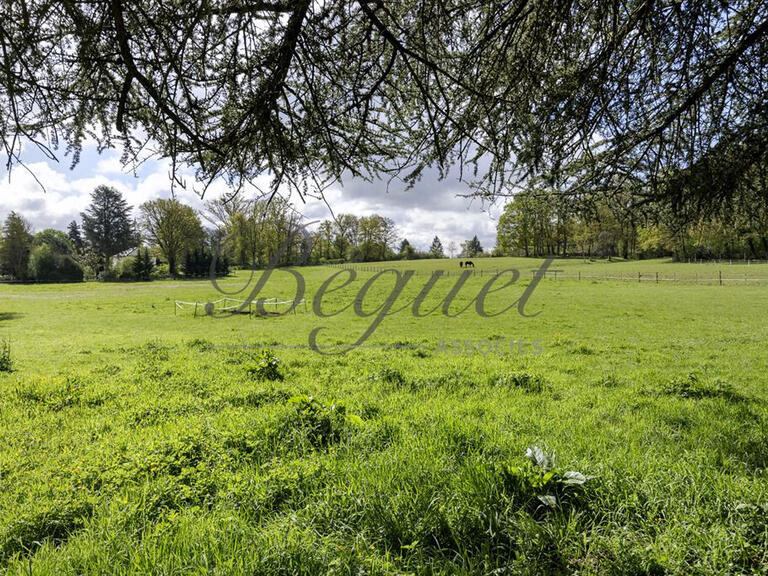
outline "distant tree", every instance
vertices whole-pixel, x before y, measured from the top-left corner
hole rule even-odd
[[[416,251],[407,239],[403,239],[400,244],[398,252],[398,256],[402,259],[409,260],[413,259],[416,255]]]
[[[33,238],[30,232],[31,228],[28,222],[20,215],[12,211],[6,219],[2,232],[2,243],[0,247],[0,268],[3,274],[9,275],[18,280],[25,280],[28,276],[28,267]]]
[[[132,272],[135,279],[141,281],[147,281],[151,280],[155,265],[154,258],[150,253],[148,248],[140,246],[132,262]]]
[[[131,209],[120,192],[111,187],[100,185],[91,193],[91,203],[85,212],[81,213],[83,230],[86,239],[92,250],[101,258],[105,272],[109,274],[110,262],[112,257],[133,247],[137,244],[137,236],[130,213]]]
[[[360,219],[352,214],[341,214],[334,220],[334,228],[335,236],[333,242],[333,247],[336,258],[347,259],[352,255],[349,253],[358,247],[360,227]]]
[[[475,235],[472,239],[462,243],[462,256],[470,258],[475,257],[483,253],[483,249],[481,245],[477,236]]]
[[[455,241],[450,241],[448,245],[448,250],[450,258],[453,258],[458,249],[457,245],[456,245]]]
[[[214,271],[216,276],[225,276],[229,274],[230,264],[228,257],[224,254],[216,255],[207,247],[198,247],[186,253],[183,265],[184,275],[190,277],[204,277],[210,275],[214,257],[216,258],[215,262]]]
[[[318,258],[324,259],[326,260],[331,259],[331,254],[333,239],[333,223],[329,220],[325,220],[319,226],[316,234],[315,249],[318,253]]]
[[[522,194],[518,194],[504,208],[497,225],[497,250],[502,256],[519,255],[529,256],[532,239],[532,217],[530,207],[532,200]]]
[[[358,239],[356,259],[364,261],[375,261],[385,260],[393,256],[393,249],[397,239],[396,227],[392,219],[375,214],[372,215],[360,218],[358,222]]]
[[[50,244],[42,244],[34,247],[31,253],[29,264],[29,276],[38,282],[81,282],[84,277],[84,272],[82,267],[71,255],[58,253]]]
[[[67,236],[74,247],[75,251],[79,254],[83,252],[85,245],[80,227],[77,222],[74,220],[69,223]]]
[[[602,257],[606,257],[610,260],[615,254],[615,249],[616,241],[614,236],[610,231],[604,230],[598,234],[596,245],[596,254]]]
[[[46,229],[36,234],[33,239],[28,269],[29,276],[38,282],[81,282],[85,276],[82,266],[75,258],[75,249],[67,234],[55,229]]]
[[[442,244],[438,236],[435,236],[430,247],[429,251],[430,255],[434,258],[444,258],[445,256]]]
[[[34,235],[33,242],[33,246],[39,246],[45,244],[49,245],[55,252],[64,255],[73,255],[75,251],[75,248],[68,235],[58,230],[52,229],[45,229]]]
[[[196,212],[190,207],[174,199],[159,199],[143,203],[140,207],[141,215],[141,226],[149,241],[157,246],[168,263],[168,271],[172,276],[176,276],[179,261],[192,249],[199,246],[206,236]]]

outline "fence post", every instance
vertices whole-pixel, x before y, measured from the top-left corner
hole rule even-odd
[[[722,286],[722,271],[719,271],[719,285]]]
[[[659,282],[659,273],[657,272],[656,271],[655,276],[656,284],[660,283]]]
[[[579,270],[578,275],[578,279],[580,282],[581,278],[581,273]]]
[[[641,281],[641,274],[642,273],[638,272],[638,283],[642,282]]]

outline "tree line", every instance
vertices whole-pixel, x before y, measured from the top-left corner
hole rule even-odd
[[[688,211],[660,203],[650,203],[640,206],[633,205],[632,194],[619,190],[610,198],[583,203],[552,188],[533,188],[517,193],[505,207],[497,225],[497,244],[493,254],[504,256],[566,256],[640,258],[672,257],[678,260],[741,259],[768,259],[768,204],[761,185],[756,182],[754,190],[741,192],[741,199],[718,211]]]
[[[50,228],[34,233],[22,215],[12,211],[5,220],[0,237],[0,272],[6,279],[41,282],[75,282],[87,279],[147,280],[161,276],[203,277],[212,273],[227,275],[231,266],[254,269],[275,266],[451,257],[508,256],[566,256],[639,258],[669,256],[679,259],[768,258],[768,204],[760,192],[722,212],[691,216],[663,206],[648,205],[642,214],[626,208],[631,196],[618,193],[610,200],[584,205],[545,187],[520,191],[505,207],[498,221],[496,247],[486,253],[477,236],[460,243],[450,242],[446,247],[436,235],[426,251],[419,250],[400,234],[394,220],[377,214],[362,216],[346,214],[322,222],[311,232],[304,227],[301,214],[284,198],[248,199],[241,195],[208,201],[200,212],[174,198],[151,200],[140,205],[137,218],[119,190],[101,185],[92,192],[89,207],[64,232]]]
[[[168,275],[205,276],[209,274],[216,247],[216,236],[204,228],[197,213],[191,208],[174,199],[160,199],[146,202],[139,207],[140,218],[133,219],[132,208],[117,189],[99,185],[92,193],[90,205],[80,215],[81,221],[72,220],[65,232],[53,229],[33,233],[30,225],[22,215],[12,211],[6,218],[0,236],[0,272],[5,278],[20,281],[51,282],[77,282],[86,279],[150,280],[154,277]],[[215,273],[227,275],[230,264],[225,254],[216,259]]]
[[[305,229],[301,216],[288,201],[278,196],[268,199],[247,199],[242,196],[208,201],[200,212],[174,198],[148,201],[139,206],[137,219],[132,216],[132,208],[117,189],[100,185],[92,193],[88,208],[63,231],[48,229],[35,233],[22,215],[12,211],[5,220],[0,237],[0,272],[6,279],[40,282],[77,282],[85,279],[118,280],[145,280],[165,276],[204,277],[213,271],[218,275],[227,275],[231,266],[253,269],[278,266],[360,261],[377,261],[461,256],[476,257],[484,252],[477,236],[462,243],[460,249],[451,241],[445,250],[439,237],[435,236],[427,252],[418,250],[405,238],[401,237],[393,220],[377,214],[359,217],[348,213],[323,222],[313,231]]]

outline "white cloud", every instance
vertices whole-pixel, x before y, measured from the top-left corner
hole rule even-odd
[[[93,188],[102,184],[112,186],[121,191],[135,211],[144,201],[171,196],[172,187],[177,198],[197,209],[202,209],[204,203],[193,186],[194,178],[186,173],[187,188],[172,186],[169,163],[165,161],[147,162],[136,175],[123,170],[116,152],[108,151],[99,156],[91,145],[83,150],[80,164],[71,171],[65,165],[40,161],[29,163],[26,170],[22,167],[15,167],[9,180],[7,173],[0,183],[0,218],[4,219],[11,210],[17,211],[30,221],[35,229],[52,228],[64,229],[71,220],[80,220],[79,214],[87,208]],[[435,235],[440,237],[445,248],[452,241],[459,243],[476,234],[486,249],[492,248],[495,241],[495,220],[498,210],[490,214],[479,205],[457,195],[469,192],[468,188],[454,179],[441,181],[429,171],[413,189],[391,186],[388,192],[385,183],[349,179],[325,192],[325,199],[335,214],[350,213],[360,216],[375,213],[392,218],[398,226],[401,235],[420,248],[427,249]],[[331,211],[322,200],[307,198],[304,204],[295,196],[291,199],[309,221],[332,218]],[[214,182],[206,192],[205,200],[215,198],[229,191],[224,182]],[[265,178],[259,185],[264,189],[269,187]],[[34,177],[42,183],[44,191]]]

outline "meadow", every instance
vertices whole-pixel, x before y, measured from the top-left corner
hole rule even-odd
[[[515,308],[492,316],[522,296],[540,259],[475,259],[477,273],[466,281],[445,314],[439,305],[457,281],[457,261],[441,260],[355,266],[356,279],[323,295],[319,317],[312,298],[334,273],[334,289],[350,274],[334,267],[301,268],[308,305],[286,315],[197,316],[174,307],[175,300],[207,302],[223,297],[246,298],[258,276],[242,270],[215,289],[209,280],[0,286],[0,336],[11,341],[12,372],[0,372],[0,573],[16,574],[768,574],[768,353],[768,284],[768,264],[680,264],[659,260],[635,262],[554,261],[550,268],[564,273],[540,281],[521,316]],[[385,267],[417,270],[364,346],[344,352],[367,331],[394,285],[394,274],[381,275],[361,294],[361,287]],[[496,269],[518,268],[520,280],[487,296],[485,317],[476,312],[474,299]],[[276,271],[258,297],[294,298],[296,282],[287,271]],[[409,308],[435,269],[451,271],[424,299],[421,318]],[[754,281],[702,282],[722,269],[724,277]],[[318,328],[319,352],[308,348],[310,332]]]

